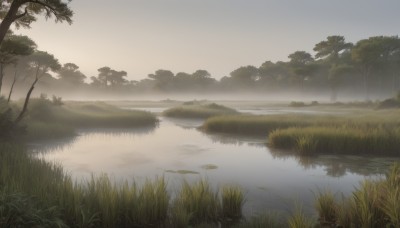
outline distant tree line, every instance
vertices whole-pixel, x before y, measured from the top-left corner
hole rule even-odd
[[[45,91],[56,91],[66,93],[73,93],[77,91],[112,94],[171,93],[207,92],[212,93],[259,92],[259,93],[292,92],[302,93],[311,91],[329,93],[332,101],[336,101],[343,90],[361,93],[368,101],[372,94],[392,94],[400,90],[400,40],[398,36],[377,36],[360,40],[354,44],[347,42],[343,36],[329,36],[314,46],[314,54],[303,51],[297,51],[288,55],[289,61],[265,62],[260,66],[242,66],[233,70],[230,74],[218,80],[211,76],[207,70],[200,69],[192,73],[182,72],[175,73],[161,68],[142,80],[128,80],[128,72],[121,70],[116,70],[106,66],[99,68],[97,75],[89,77],[79,71],[79,66],[73,63],[67,63],[60,65],[54,56],[36,49],[36,44],[28,37],[15,35],[9,32],[5,37],[0,49],[0,92],[3,80],[9,84],[9,98],[16,83],[28,85],[37,84]]]

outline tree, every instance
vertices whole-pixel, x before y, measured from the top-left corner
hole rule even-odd
[[[117,85],[121,85],[127,82],[127,81],[124,77],[128,76],[127,75],[127,72],[123,71],[118,71],[114,70],[109,67],[103,67],[98,69],[99,74],[97,80],[92,80],[95,84],[99,82],[101,84],[105,87],[111,86],[113,87]]]
[[[84,81],[86,77],[83,73],[79,71],[79,66],[73,63],[67,63],[63,65],[58,74],[59,79],[64,82],[70,85],[77,86],[84,84]]]
[[[342,78],[350,75],[354,73],[354,67],[350,65],[342,64],[338,65],[336,65],[332,66],[329,70],[329,74],[328,78],[331,89],[331,101],[334,102],[337,100],[338,92],[338,88]]]
[[[336,101],[337,97],[337,92],[338,86],[340,82],[340,78],[345,75],[349,72],[351,72],[352,67],[346,64],[340,66],[339,63],[340,58],[340,54],[344,52],[349,50],[353,45],[352,43],[346,43],[344,36],[328,36],[326,40],[316,44],[313,50],[317,52],[315,56],[318,59],[324,59],[326,63],[330,65],[328,80],[331,88],[331,101]]]
[[[278,86],[282,86],[281,85],[283,81],[290,76],[290,73],[288,68],[288,64],[284,62],[280,62],[274,63],[270,61],[266,61],[259,67],[259,71],[260,77],[259,83],[263,84],[271,88]]]
[[[121,71],[111,70],[110,79],[109,77],[110,85],[113,87],[120,86],[126,83],[128,81],[123,77],[127,77],[127,72],[125,71]]]
[[[365,95],[366,100],[369,100],[369,95],[370,90],[369,85],[371,78],[371,76],[379,70],[384,68],[388,65],[386,65],[391,58],[399,53],[400,49],[400,41],[398,37],[377,36],[379,37],[372,37],[358,41],[352,50],[352,58],[360,72],[362,76]]]
[[[13,63],[15,67],[15,72],[13,86],[16,80],[16,67],[19,57],[29,55],[33,53],[36,47],[35,42],[30,39],[30,38],[26,36],[14,35],[9,32],[5,39],[1,44],[0,49],[0,92],[1,92],[5,66]]]
[[[342,36],[328,36],[326,40],[316,44],[313,50],[316,52],[315,59],[326,58],[333,63],[336,64],[339,58],[339,55],[342,51],[350,49],[353,46],[352,43],[347,43],[345,42],[345,38]]]
[[[174,74],[171,71],[167,70],[160,69],[155,72],[155,74],[149,74],[148,76],[149,78],[154,80],[155,81],[155,85],[157,89],[164,90],[167,88],[174,78]]]
[[[24,102],[23,108],[17,117],[15,121],[16,124],[20,122],[23,118],[27,110],[27,109],[31,94],[33,91],[37,82],[39,81],[39,79],[47,75],[49,70],[55,72],[61,68],[61,66],[56,58],[52,55],[46,52],[42,51],[36,51],[36,52],[32,54],[29,58],[30,66],[35,69],[34,81],[31,85],[30,89],[29,89]]]
[[[64,2],[61,0],[4,0],[0,2],[0,19],[2,19],[0,26],[0,44],[2,43],[10,26],[14,23],[17,28],[21,26],[29,28],[31,23],[37,20],[36,16],[39,15],[44,14],[46,19],[50,18],[54,16],[56,22],[62,22],[67,21],[70,25],[72,22],[73,11],[69,8],[68,4],[71,0]]]
[[[242,87],[246,87],[248,88],[254,86],[255,81],[259,78],[259,73],[258,68],[248,65],[250,66],[244,66],[239,68],[235,70],[230,73],[231,77],[231,78],[236,85]]]
[[[304,82],[315,70],[315,65],[311,65],[314,61],[312,55],[304,51],[297,51],[287,56],[290,60],[289,65],[290,65],[292,69],[294,74],[297,76],[297,80],[298,80],[302,91],[304,86]]]

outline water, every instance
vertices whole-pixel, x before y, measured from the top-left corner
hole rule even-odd
[[[248,138],[217,134],[205,134],[196,128],[201,125],[202,120],[186,120],[166,118],[161,117],[158,127],[132,130],[114,129],[115,130],[100,129],[89,131],[80,131],[79,136],[65,140],[32,144],[30,149],[34,152],[43,152],[38,155],[49,161],[59,162],[74,177],[78,179],[89,178],[92,173],[97,174],[106,173],[117,180],[139,181],[158,176],[164,176],[168,181],[171,192],[177,191],[183,179],[190,181],[206,178],[215,186],[233,185],[242,187],[246,195],[245,214],[249,215],[267,210],[276,210],[287,212],[292,209],[296,201],[304,204],[303,209],[309,213],[313,213],[313,203],[315,192],[329,188],[334,192],[349,194],[360,181],[366,178],[379,178],[394,159],[388,158],[375,158],[352,156],[334,156],[300,157],[281,151],[271,150],[266,145],[265,138]]]

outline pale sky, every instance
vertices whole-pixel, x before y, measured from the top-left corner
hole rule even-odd
[[[31,30],[21,29],[14,32],[18,34],[26,34],[36,41],[40,50],[47,51],[55,55],[61,63],[72,62],[80,66],[81,71],[89,77],[97,74],[97,68],[108,66],[114,69],[127,71],[130,80],[141,80],[158,69],[167,69],[176,73],[181,71],[191,73],[198,69],[208,70],[216,78],[221,78],[240,66],[250,65],[259,66],[267,60],[275,61],[280,60],[286,61],[289,54],[301,49],[311,53],[315,44],[323,40],[330,35],[343,35],[350,42],[376,35],[398,35],[400,31],[400,0],[394,0],[112,0],[73,0],[70,6],[75,13],[73,25],[63,24],[55,24],[52,20],[46,21],[42,19],[32,25]]]

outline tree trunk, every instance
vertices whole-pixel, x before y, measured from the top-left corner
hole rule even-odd
[[[14,86],[16,82],[17,76],[17,69],[15,68],[14,78],[11,86],[7,102],[8,104],[10,101],[10,100],[13,90]]]
[[[1,96],[2,84],[4,74],[3,67],[3,63],[0,63],[0,94]]]
[[[34,81],[31,86],[26,96],[23,108],[18,116],[14,122],[15,126],[16,125],[21,121],[24,116],[25,112],[27,111],[27,107],[30,99],[31,94],[35,87],[35,86],[39,79],[39,64],[37,67],[35,80]]]
[[[14,122],[16,124],[17,124],[21,121],[24,116],[25,112],[27,111],[27,107],[30,99],[31,94],[34,89],[37,82],[38,82],[38,78],[37,77],[31,86],[26,96],[23,108],[22,110]]]
[[[12,23],[13,23],[17,15],[19,7],[23,4],[23,2],[19,0],[14,0],[12,2],[9,10],[2,21],[0,25],[0,44],[1,44]]]

